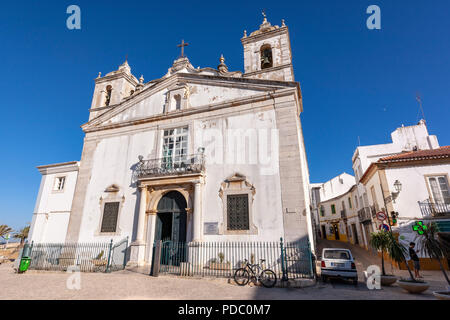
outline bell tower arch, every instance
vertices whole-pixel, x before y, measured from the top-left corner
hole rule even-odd
[[[283,19],[281,27],[277,25],[273,26],[267,20],[265,13],[263,12],[264,19],[259,29],[253,32],[248,37],[246,31],[244,31],[244,36],[241,40],[244,51],[244,67],[245,71],[243,77],[283,81],[294,81],[294,77],[292,63],[292,56],[288,29]]]

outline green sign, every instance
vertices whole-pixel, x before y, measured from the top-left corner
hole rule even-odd
[[[417,221],[412,227],[413,231],[417,232],[419,235],[423,235],[424,233],[428,228],[426,225],[424,225],[422,221]]]

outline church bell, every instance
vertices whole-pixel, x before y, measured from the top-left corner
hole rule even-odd
[[[263,59],[262,66],[264,68],[270,67],[271,63],[270,62],[269,57],[265,56]]]

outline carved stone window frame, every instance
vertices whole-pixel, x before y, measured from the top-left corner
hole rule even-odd
[[[125,197],[121,191],[120,193],[120,187],[114,184],[106,188],[100,197],[99,202],[99,210],[100,212],[98,226],[95,232],[94,236],[121,236],[120,222],[121,214],[125,200]],[[105,204],[112,202],[119,202],[119,207],[117,217],[116,228],[116,232],[101,232],[102,223],[103,219]]]
[[[190,95],[189,86],[185,84],[177,84],[176,86],[168,90],[166,98],[165,112],[167,113],[170,112],[174,112],[184,110],[188,108],[189,106],[189,97]],[[176,97],[179,96],[180,98],[180,107],[178,110],[176,107]]]
[[[219,197],[221,198],[223,207],[223,220],[219,227],[219,234],[226,235],[258,235],[258,228],[254,224],[253,206],[254,198],[256,191],[254,186],[248,181],[244,175],[236,173],[223,181],[221,185],[219,192]],[[228,208],[227,201],[228,195],[242,195],[247,193],[248,197],[248,206],[249,228],[248,230],[228,230]]]

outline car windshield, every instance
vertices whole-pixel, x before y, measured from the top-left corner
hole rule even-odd
[[[350,260],[350,255],[348,251],[342,250],[326,250],[324,253],[324,258],[329,259],[337,259]]]

